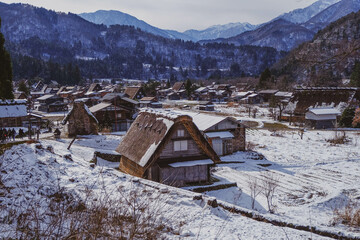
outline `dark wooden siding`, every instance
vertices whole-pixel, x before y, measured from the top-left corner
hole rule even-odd
[[[180,187],[185,185],[186,183],[201,182],[208,182],[209,180],[209,166],[207,165],[198,165],[196,166],[183,167],[173,168],[172,167],[166,168],[161,168],[160,171],[160,182],[168,185]]]
[[[160,159],[165,159],[174,158],[172,159],[180,158],[185,157],[183,158],[190,157],[203,156],[204,154],[200,149],[196,143],[191,137],[187,130],[186,129],[183,125],[179,125],[175,130],[172,136],[171,135],[171,140],[167,143],[160,155]],[[187,144],[188,150],[186,151],[174,151],[174,141],[179,141],[181,140],[187,140]],[[177,136],[178,129],[179,130],[184,130],[184,136]]]

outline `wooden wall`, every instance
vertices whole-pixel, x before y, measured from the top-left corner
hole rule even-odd
[[[209,180],[209,166],[207,165],[198,165],[196,166],[185,167],[169,168],[161,168],[160,171],[160,182],[169,185],[179,187],[183,186],[187,183],[200,182],[208,182]]]
[[[204,154],[192,138],[186,129],[183,125],[179,125],[175,130],[172,136],[171,135],[171,140],[167,143],[160,155],[160,161],[158,162],[162,162],[161,159],[177,158],[186,157],[196,156],[200,156],[204,155]],[[176,140],[187,140],[188,142],[188,150],[186,151],[174,151],[174,141],[178,141]],[[185,134],[184,133],[184,137],[178,137],[177,134],[177,130],[184,130]]]

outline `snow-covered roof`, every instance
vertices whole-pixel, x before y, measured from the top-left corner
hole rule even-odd
[[[27,100],[25,99],[12,99],[10,100],[0,100],[0,105],[13,105],[22,104],[26,104],[27,102]]]
[[[207,114],[194,112],[188,111],[175,111],[175,112],[192,117],[193,121],[200,131],[205,131],[215,125],[226,119],[226,117],[218,116]]]
[[[310,108],[309,111],[310,112],[316,115],[340,115],[341,113],[340,111],[334,108]]]
[[[103,102],[101,103],[100,103],[91,107],[90,107],[89,111],[90,109],[90,112],[94,113],[108,107],[112,105],[112,103]]]
[[[252,93],[253,92],[248,91],[246,92],[238,92],[234,93],[234,97],[244,97]]]
[[[284,92],[280,91],[276,93],[275,96],[278,97],[292,97],[293,93],[291,92]]]
[[[219,138],[223,139],[230,138],[234,138],[234,135],[231,133],[227,131],[222,131],[224,132],[212,132],[206,133],[206,137],[207,136],[210,138]]]
[[[26,105],[0,105],[0,118],[4,118],[19,117],[23,117],[27,116],[27,110]]]
[[[201,165],[210,165],[215,163],[210,159],[206,159],[204,160],[189,161],[181,162],[177,162],[169,164],[169,166],[176,168],[179,167],[187,167]]]
[[[250,98],[258,96],[258,94],[257,93],[253,93],[248,96],[246,97],[249,98]]]
[[[38,98],[36,99],[39,100],[46,100],[50,98],[56,96],[52,94],[48,94],[50,95],[45,95]]]

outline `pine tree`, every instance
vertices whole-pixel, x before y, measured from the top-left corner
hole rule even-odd
[[[272,76],[270,71],[269,68],[266,68],[261,74],[258,85],[258,88],[266,88],[268,86]]]
[[[360,87],[360,62],[358,61],[356,61],[354,66],[353,71],[350,78],[350,84],[355,87]]]
[[[10,56],[8,52],[6,50],[4,46],[5,41],[4,37],[2,33],[0,33],[0,98],[3,99],[13,99],[14,97],[13,93],[12,80],[12,69]],[[1,18],[0,20],[0,28],[1,26]]]
[[[29,89],[26,84],[25,81],[21,81],[19,84],[18,91],[20,91],[24,92],[26,96],[29,96],[30,91],[29,90]]]
[[[353,108],[349,107],[344,110],[341,116],[339,121],[339,125],[342,127],[351,127],[352,125],[353,120],[355,115],[355,108]]]

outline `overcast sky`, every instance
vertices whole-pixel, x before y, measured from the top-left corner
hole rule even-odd
[[[78,13],[87,12],[92,12],[98,10],[118,10],[134,16],[152,25],[165,29],[171,29],[181,31],[192,29],[204,29],[212,25],[219,24],[224,24],[232,22],[248,22],[253,24],[257,24],[265,22],[283,13],[299,8],[306,7],[317,0],[233,0],[23,0],[22,2],[57,11]],[[2,2],[9,3],[14,3],[20,1],[2,0]]]

